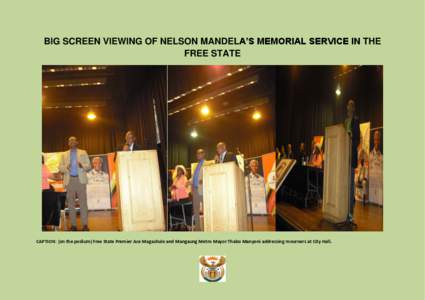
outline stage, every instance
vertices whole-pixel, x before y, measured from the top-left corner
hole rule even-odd
[[[90,231],[119,231],[118,214],[118,210],[106,210],[104,211],[89,211],[88,224]],[[254,231],[275,231],[275,216],[267,215],[269,216],[254,216],[253,219],[254,227]],[[70,231],[70,222],[69,215],[66,215],[66,220],[67,230]],[[81,229],[79,214],[77,216],[77,224],[79,229]],[[61,226],[59,228],[60,232],[64,230],[63,225],[64,223],[62,218],[61,222]]]
[[[88,216],[88,226],[91,231],[119,231],[119,227],[118,210],[101,210],[99,211],[89,211]],[[70,220],[68,213],[65,218],[66,218],[65,222],[67,227],[66,231],[70,231],[70,225],[71,227]],[[77,224],[78,230],[81,230],[80,217],[77,213]],[[61,218],[61,223],[59,229],[60,231],[64,231],[63,214]]]
[[[322,219],[322,211],[321,206],[316,206],[308,208],[300,208],[290,203],[284,202],[278,202],[276,208],[276,230],[279,231],[356,231],[383,231],[383,207],[373,204],[363,204],[360,202],[356,202],[354,214],[354,221],[357,225],[357,228],[350,229],[351,227],[336,225]]]

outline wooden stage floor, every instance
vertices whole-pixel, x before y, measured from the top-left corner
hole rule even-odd
[[[322,219],[322,213],[321,206],[318,206],[310,208],[300,208],[290,203],[284,202],[280,202],[276,204],[277,230],[280,231],[383,231],[383,208],[374,204],[363,204],[359,202],[356,202],[354,213],[354,221],[358,226],[353,228],[346,226],[336,225]]]
[[[88,224],[90,231],[119,231],[118,213],[115,209],[110,211],[90,211],[88,218]],[[275,216],[254,216],[254,231],[275,231]],[[70,227],[69,215],[67,215],[66,218],[67,231]],[[77,226],[80,231],[81,227],[79,215],[77,215]],[[61,222],[61,226],[58,230],[63,231],[63,222]]]

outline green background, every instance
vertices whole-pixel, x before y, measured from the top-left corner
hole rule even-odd
[[[167,297],[215,299],[220,298],[257,298],[272,297],[284,299],[424,299],[424,59],[424,1],[255,1],[173,1],[148,4],[137,1],[75,1],[2,1],[0,12],[1,32],[1,101],[2,155],[1,278],[3,299],[132,299],[163,298]],[[41,148],[41,68],[44,64],[384,64],[384,121],[385,131],[384,232],[328,233],[230,233],[224,234],[188,233],[40,233],[40,173],[39,160]],[[185,59],[180,47],[43,47],[43,37],[52,35],[157,36],[199,35],[214,36],[382,36],[383,46],[308,47],[242,47],[242,57],[237,59]],[[36,239],[72,238],[155,238],[242,238],[333,239],[332,245],[312,246],[279,245],[273,246],[138,246],[104,245],[48,246],[35,244]],[[228,255],[228,275],[226,284],[198,284],[198,255]]]

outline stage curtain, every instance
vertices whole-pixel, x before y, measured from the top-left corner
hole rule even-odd
[[[383,126],[383,101],[382,66],[364,66],[341,77],[334,77],[341,72],[340,66],[280,66],[277,72],[277,104],[276,108],[277,128],[277,146],[293,143],[297,152],[299,143],[304,142],[308,151],[311,140],[315,135],[324,135],[326,126],[342,123],[346,117],[346,104],[349,99],[356,100],[356,114],[361,122],[371,121],[371,128]],[[338,98],[335,93],[337,87],[339,85],[342,93]]]

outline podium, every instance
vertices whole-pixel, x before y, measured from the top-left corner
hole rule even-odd
[[[235,162],[229,162],[225,163],[211,165],[203,167],[203,177],[204,231],[212,232],[248,231],[246,199],[245,198],[245,183],[244,176],[242,171]]]
[[[333,223],[337,223],[344,222],[347,217],[349,206],[350,170],[350,139],[343,125],[339,124],[325,128],[325,151],[324,174],[323,205],[322,210],[323,214],[323,218]]]
[[[165,231],[165,221],[160,177],[158,159],[156,150],[148,150],[146,151],[134,151],[118,152],[116,158],[117,174],[118,178],[117,183],[119,195],[119,213],[120,229],[123,231]]]

